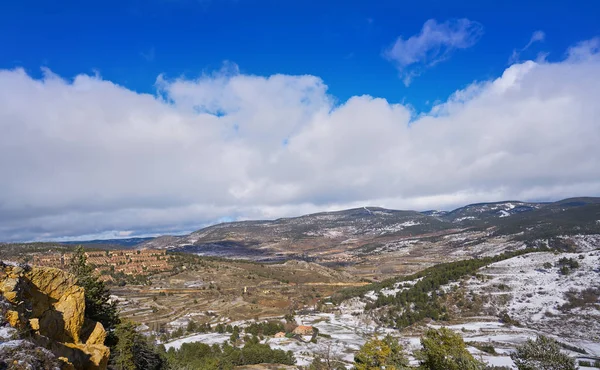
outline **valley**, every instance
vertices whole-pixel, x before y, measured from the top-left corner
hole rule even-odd
[[[317,358],[326,358],[350,369],[357,351],[371,338],[392,335],[405,349],[412,364],[416,365],[421,336],[430,328],[448,327],[464,339],[471,354],[488,365],[515,368],[509,355],[520,344],[541,334],[556,339],[571,357],[589,364],[600,360],[600,202],[597,198],[579,198],[552,203],[504,202],[472,205],[448,212],[397,211],[371,207],[270,221],[247,221],[215,225],[184,236],[169,236],[103,244],[95,241],[85,244],[87,259],[110,288],[110,301],[116,304],[121,318],[139,324],[139,330],[173,356],[185,343],[230,344],[234,332],[239,331],[238,345],[245,342],[256,325],[276,325],[281,332],[260,333],[258,342],[294,355],[297,368],[308,367]],[[6,244],[0,248],[2,259],[67,269],[74,244],[38,243],[34,244]],[[310,335],[294,334],[296,327],[314,330]]]

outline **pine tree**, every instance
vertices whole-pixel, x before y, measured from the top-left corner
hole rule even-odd
[[[550,338],[540,335],[534,341],[530,339],[523,344],[517,347],[515,352],[510,355],[519,370],[576,370],[575,360],[567,355],[561,352],[558,342]]]
[[[69,271],[75,276],[77,285],[83,288],[85,292],[85,315],[86,317],[99,322],[103,325],[107,333],[106,344],[110,346],[114,345],[116,341],[114,334],[114,330],[119,321],[116,303],[109,301],[110,297],[110,293],[104,282],[101,281],[95,276],[93,267],[87,263],[87,259],[83,247],[78,246],[75,251],[70,262]]]
[[[116,370],[136,370],[134,359],[134,352],[135,330],[132,324],[127,322],[125,322],[118,325],[115,331],[116,335],[119,339],[111,354],[113,366],[112,367]]]
[[[479,370],[484,369],[484,365],[478,361],[469,353],[461,336],[446,328],[441,328],[438,330],[434,329],[430,329],[426,331],[423,337],[421,337],[422,350],[416,353],[416,357],[420,362],[420,368],[424,370]]]
[[[111,369],[119,370],[160,370],[168,368],[166,361],[149,342],[147,338],[137,331],[137,325],[131,322],[126,321],[117,325],[115,332],[119,342],[115,346],[113,352]]]

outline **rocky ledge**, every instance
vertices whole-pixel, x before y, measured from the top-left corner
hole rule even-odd
[[[7,265],[0,262],[0,368],[15,369],[37,369],[106,370],[111,350],[103,344],[107,334],[101,324],[85,318],[85,307],[84,290],[75,284],[75,277],[59,269]]]

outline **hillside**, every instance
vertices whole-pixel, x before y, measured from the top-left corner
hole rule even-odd
[[[289,258],[300,258],[326,262],[347,262],[357,252],[363,256],[390,245],[423,244],[431,245],[442,238],[454,235],[452,245],[466,247],[488,242],[494,238],[502,238],[506,241],[528,242],[568,235],[600,233],[600,198],[573,198],[551,203],[537,203],[514,201],[472,204],[450,211],[427,211],[423,212],[390,210],[376,207],[366,207],[333,212],[326,212],[274,220],[231,222],[211,226],[181,237],[161,237],[139,244],[138,248],[163,248],[202,255],[261,260],[275,260]],[[469,243],[458,243],[461,238]],[[478,234],[478,238],[472,239],[473,234]]]

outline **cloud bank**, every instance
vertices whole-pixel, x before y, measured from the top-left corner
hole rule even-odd
[[[21,69],[0,71],[0,240],[27,240],[89,235],[135,235],[150,231],[160,233],[192,229],[221,219],[272,218],[323,210],[368,205],[407,209],[449,208],[471,202],[505,199],[554,199],[574,195],[600,195],[600,104],[600,60],[597,41],[590,40],[572,47],[563,61],[554,63],[529,61],[511,66],[497,79],[473,84],[427,112],[416,117],[409,107],[370,96],[355,96],[339,105],[327,92],[327,85],[316,76],[257,76],[240,74],[234,67],[195,79],[158,77],[156,95],[137,93],[96,76],[80,75],[68,81],[46,70],[43,79],[34,79]]]
[[[449,58],[455,50],[468,48],[474,45],[481,37],[483,33],[483,26],[477,22],[462,18],[439,23],[435,20],[431,19],[425,22],[419,34],[414,35],[406,39],[400,37],[384,52],[384,56],[396,65],[406,86],[410,85],[414,77],[420,75],[423,71]]]

